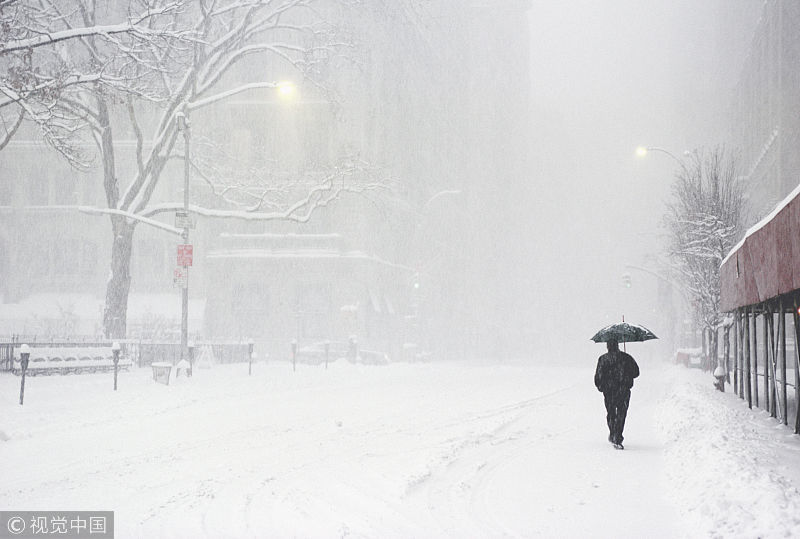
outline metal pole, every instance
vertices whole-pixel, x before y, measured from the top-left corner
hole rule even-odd
[[[189,360],[189,367],[187,371],[187,377],[192,377],[193,373],[193,362],[195,351],[195,346],[194,342],[188,342],[187,344]]]
[[[118,365],[119,351],[115,351],[113,352],[114,358],[113,357],[114,369],[114,384],[113,388],[115,392],[116,391],[118,386]]]
[[[248,341],[248,364],[249,362],[248,371],[248,375],[252,375],[252,366],[254,347],[254,343],[252,339],[251,339],[249,340]]]
[[[795,406],[796,410],[795,427],[795,434],[800,434],[800,315],[798,312],[798,301],[797,296],[793,296],[793,309],[792,313],[793,317],[794,339],[795,349],[794,359],[795,383]]]
[[[750,319],[751,309],[745,306],[744,314],[745,318],[744,323],[744,334],[743,338],[744,344],[744,352],[745,388],[749,408],[752,408],[752,398],[751,361],[750,338]]]
[[[733,378],[734,392],[737,396],[741,396],[739,389],[739,381],[740,377],[739,372],[739,364],[740,360],[739,355],[740,351],[739,342],[739,330],[740,312],[738,308],[734,312],[734,324],[732,328],[733,332]]]
[[[739,330],[740,366],[739,377],[740,391],[740,395],[743,400],[745,397],[745,341],[746,309],[740,309]]]
[[[758,373],[758,338],[757,323],[758,313],[753,306],[752,311],[753,314],[752,319],[752,380],[753,402],[756,407],[759,407]]]
[[[189,198],[190,170],[190,128],[188,118],[184,114],[182,118],[184,141],[184,177],[183,210],[188,216]],[[185,285],[182,289],[182,307],[181,330],[181,359],[186,359],[188,355],[188,322],[189,276],[188,267],[186,267],[186,281]],[[182,234],[184,244],[189,244],[189,236],[188,219],[186,219]]]
[[[644,148],[647,151],[656,151],[661,152],[669,156],[677,162],[680,167],[685,168],[686,166],[683,160],[682,160],[670,151],[660,147],[654,147],[651,146]]]
[[[771,317],[768,304],[764,303],[763,305],[764,311],[762,317],[764,360],[764,410],[771,414],[772,410],[772,396],[770,390],[770,376],[769,365],[771,358],[770,359],[769,332],[769,317]]]
[[[788,411],[787,406],[788,402],[787,387],[787,382],[786,378],[787,374],[786,355],[786,318],[784,298],[780,298],[780,316],[779,323],[780,345],[781,349],[780,354],[781,378],[781,398],[783,410],[783,421],[784,425],[788,425]]]

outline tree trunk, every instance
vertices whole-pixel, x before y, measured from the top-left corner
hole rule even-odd
[[[718,364],[719,358],[719,330],[716,328],[710,328],[709,331],[709,354],[710,358],[709,365],[709,371],[713,373],[716,368]]]
[[[112,227],[114,238],[112,249],[111,274],[108,281],[104,314],[104,333],[106,338],[125,338],[127,322],[127,309],[131,278],[130,271],[130,266],[132,250],[132,240],[135,226],[127,222],[124,217],[112,216]]]
[[[702,361],[701,366],[704,371],[708,369],[707,365],[708,365],[709,352],[707,344],[707,338],[708,332],[706,327],[701,330],[701,339]]]

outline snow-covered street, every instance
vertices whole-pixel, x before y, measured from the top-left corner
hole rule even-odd
[[[328,368],[301,366],[293,373],[289,363],[257,364],[250,378],[244,364],[197,369],[194,379],[167,386],[155,384],[145,368],[121,375],[119,392],[113,393],[111,374],[27,378],[25,406],[17,405],[18,376],[0,376],[3,439],[0,445],[3,472],[0,506],[9,509],[115,510],[117,537],[537,537],[636,537],[779,536],[800,534],[800,474],[790,471],[800,449],[798,438],[759,412],[750,412],[734,395],[714,393],[709,376],[664,363],[642,364],[642,374],[634,387],[626,433],[626,451],[615,451],[606,440],[602,396],[592,387],[593,360],[580,367],[513,364],[396,364],[377,368],[338,362]]]

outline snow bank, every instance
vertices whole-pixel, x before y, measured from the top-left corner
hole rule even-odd
[[[800,441],[792,432],[762,411],[748,409],[747,404],[732,393],[720,393],[713,388],[711,376],[678,368],[670,371],[670,390],[657,409],[656,420],[664,442],[667,475],[671,489],[669,496],[675,504],[692,522],[699,537],[800,537],[800,475],[797,470]]]

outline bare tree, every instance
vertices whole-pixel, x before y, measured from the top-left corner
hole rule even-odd
[[[709,340],[711,366],[716,365],[718,350],[718,332],[724,322],[720,307],[720,264],[742,234],[746,208],[742,181],[738,175],[734,158],[721,147],[711,151],[695,150],[683,164],[676,177],[672,199],[667,208],[665,223],[668,233],[668,254],[691,297],[696,317]]]
[[[184,157],[179,121],[243,92],[279,86],[276,81],[263,80],[263,66],[280,64],[284,70],[293,70],[324,90],[324,85],[314,77],[324,63],[341,57],[350,44],[324,14],[334,2],[310,0],[198,0],[181,2],[168,0],[130,0],[126,13],[135,13],[134,5],[155,16],[131,17],[128,33],[84,30],[104,26],[99,19],[110,10],[91,0],[70,0],[68,12],[63,1],[41,0],[79,47],[70,47],[68,56],[93,69],[58,84],[59,94],[40,109],[57,129],[49,134],[59,150],[76,166],[87,165],[86,156],[67,143],[57,144],[76,134],[89,133],[97,148],[107,207],[93,210],[110,215],[113,238],[110,276],[107,284],[103,331],[110,337],[125,336],[133,235],[138,223],[144,222],[171,229],[152,217],[183,207],[181,203],[159,200],[154,195],[170,160]],[[230,168],[222,173],[202,161],[210,151],[192,152],[192,170],[218,195],[204,205],[192,204],[189,211],[211,217],[262,220],[309,221],[314,210],[332,202],[346,192],[362,192],[382,188],[374,169],[351,155],[297,175],[272,176],[251,170],[241,174],[242,162],[228,160],[241,169],[238,175]],[[135,142],[135,166],[124,168],[118,161],[115,140],[132,137]],[[20,71],[35,78],[31,85],[37,85],[33,63],[23,64]],[[49,36],[47,43],[57,42],[62,33],[41,31]],[[86,73],[93,73],[97,80],[88,81]],[[77,76],[81,83],[68,84]],[[34,39],[27,34],[16,39]]]
[[[89,165],[79,150],[78,134],[84,123],[64,104],[71,90],[83,86],[112,88],[117,91],[137,93],[141,88],[126,74],[126,57],[129,63],[140,51],[154,47],[165,49],[169,41],[188,39],[186,35],[165,24],[183,8],[184,1],[129,0],[126,4],[117,1],[101,9],[94,7],[95,2],[40,0],[1,0],[0,8],[0,151],[5,147],[26,119],[38,125],[45,140],[69,160],[71,164],[82,168]],[[97,63],[91,55],[81,52],[75,45],[90,40],[97,46],[101,43],[119,59],[114,63]]]

